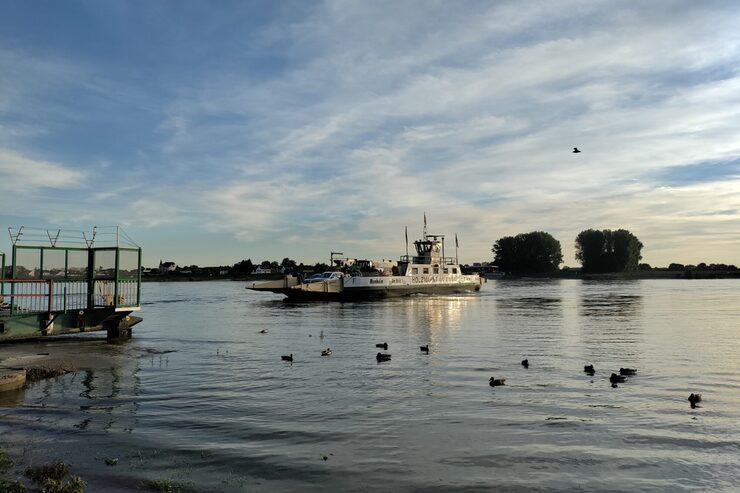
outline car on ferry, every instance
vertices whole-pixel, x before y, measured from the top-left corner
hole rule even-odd
[[[311,283],[327,281],[337,279],[343,277],[343,273],[338,271],[329,271],[321,273],[316,274],[304,280],[304,284],[309,284]]]

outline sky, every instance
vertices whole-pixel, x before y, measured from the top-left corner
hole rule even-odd
[[[356,258],[396,258],[405,252],[404,226],[412,240],[420,236],[425,212],[430,232],[459,238],[461,263],[492,260],[491,246],[499,237],[537,230],[547,231],[561,241],[565,265],[576,266],[574,238],[583,229],[628,229],[643,242],[643,261],[655,266],[679,263],[740,263],[740,4],[733,1],[398,1],[66,1],[0,1],[0,225],[81,229],[118,224],[142,246],[145,265],[171,260],[181,265],[228,265],[243,259],[327,261],[331,250]],[[10,251],[10,240],[3,235],[0,250]]]

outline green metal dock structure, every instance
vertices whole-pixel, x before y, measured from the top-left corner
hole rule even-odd
[[[21,227],[8,229],[12,246],[10,260],[0,251],[0,342],[102,330],[106,330],[109,338],[126,338],[131,336],[131,328],[143,319],[131,314],[140,310],[141,294],[141,250],[120,227],[101,228],[96,227],[89,231],[50,230]]]

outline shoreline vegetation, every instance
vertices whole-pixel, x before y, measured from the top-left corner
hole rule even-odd
[[[503,273],[498,280],[547,279],[565,279],[602,280],[606,281],[615,280],[668,279],[680,279],[684,280],[701,279],[740,279],[740,269],[724,269],[720,270],[691,268],[678,270],[663,268],[656,268],[625,272],[603,273],[584,273],[579,269],[565,268],[555,272],[525,273]],[[227,275],[216,276],[171,273],[152,276],[142,276],[142,282],[197,282],[220,281],[232,281],[243,282],[261,280],[274,280],[281,279],[286,275],[282,273],[269,274]],[[481,266],[462,265],[463,273],[479,273]]]
[[[717,279],[740,278],[740,269],[734,265],[700,263],[696,265],[672,263],[665,267],[655,267],[641,262],[643,243],[629,231],[624,229],[610,230],[586,229],[575,237],[576,259],[582,266],[577,268],[565,266],[559,267],[564,263],[560,241],[545,231],[537,231],[499,238],[493,245],[494,261],[459,265],[464,274],[481,274],[487,277],[505,280],[530,278],[543,279],[621,280],[654,279]],[[281,262],[265,260],[254,264],[251,259],[243,260],[233,265],[213,267],[200,267],[196,265],[181,267],[172,262],[160,262],[159,268],[142,268],[142,282],[197,282],[217,280],[246,281],[283,279],[287,274],[304,278],[313,274],[338,269],[325,263],[303,264],[286,257]]]
[[[525,279],[529,278],[544,279],[566,279],[599,280],[607,281],[612,280],[632,280],[655,279],[681,279],[685,280],[698,279],[727,279],[740,278],[740,270],[723,270],[719,271],[711,270],[687,270],[679,271],[664,269],[652,269],[627,272],[605,273],[583,273],[579,271],[573,271],[563,270],[556,272],[522,274],[518,275],[514,274],[505,275],[500,279]]]

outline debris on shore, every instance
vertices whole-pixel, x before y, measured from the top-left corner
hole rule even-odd
[[[27,384],[46,379],[58,377],[74,371],[73,369],[62,367],[30,367],[26,369],[26,382]]]

